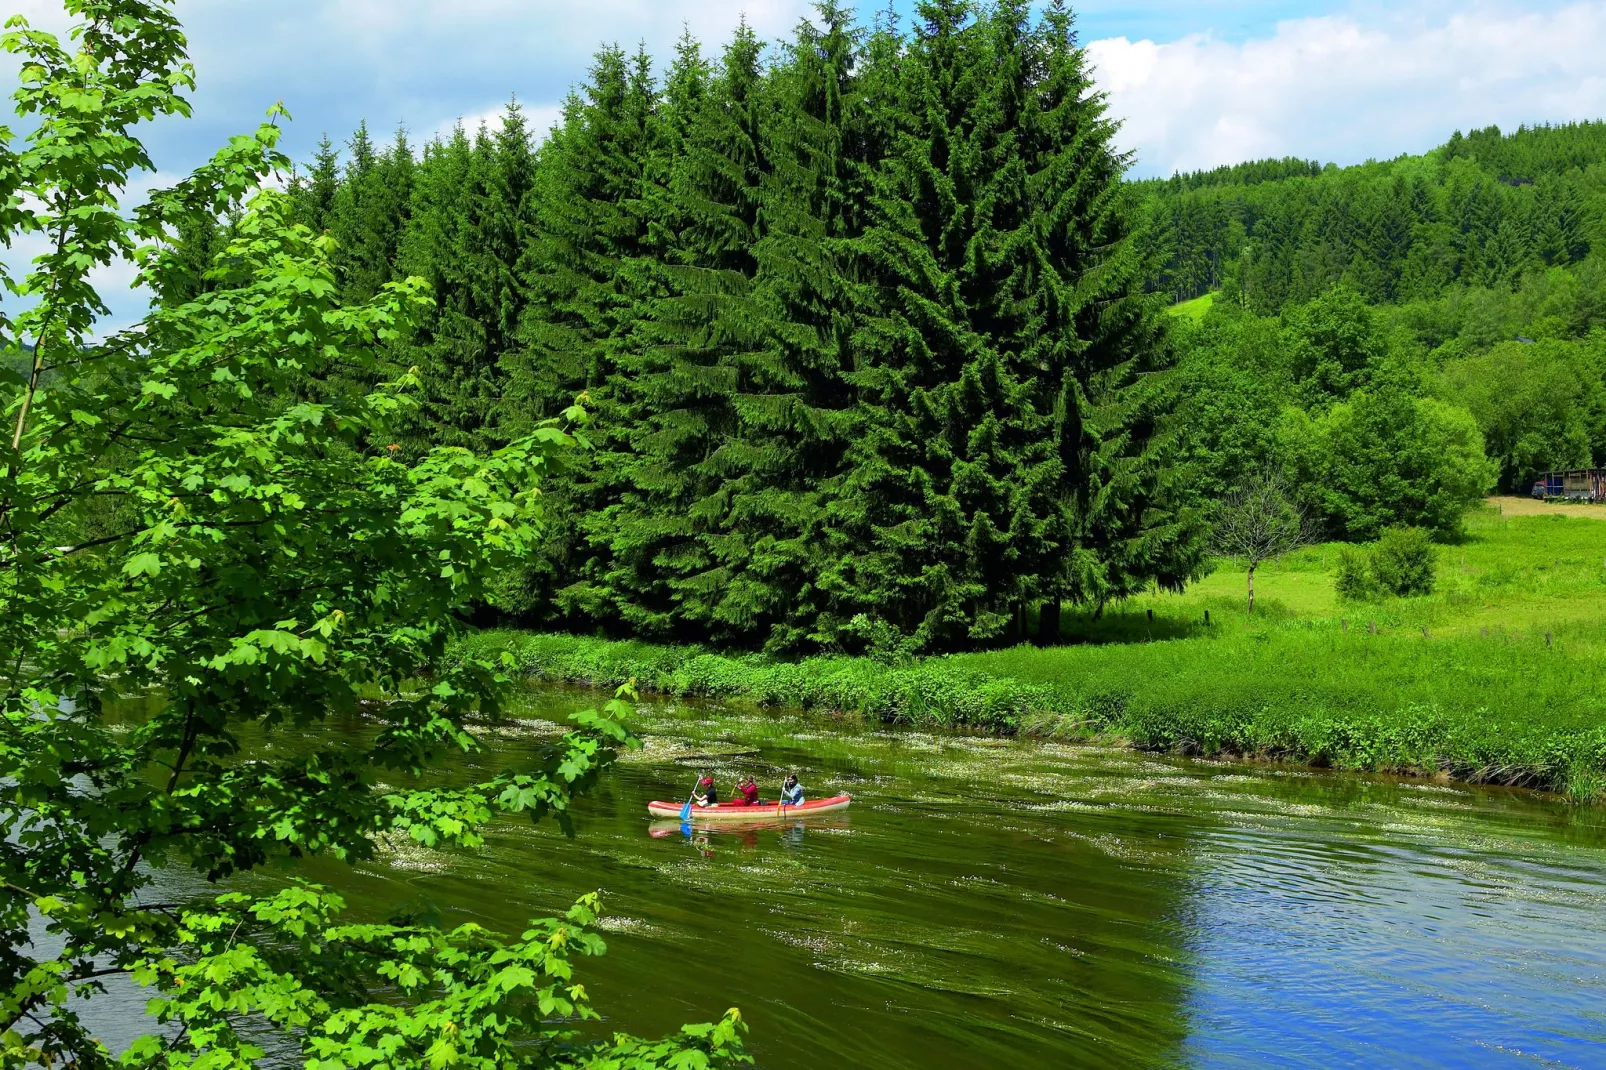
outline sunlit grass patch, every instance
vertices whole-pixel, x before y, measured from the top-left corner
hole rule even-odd
[[[1174,304],[1167,310],[1172,315],[1193,322],[1201,321],[1214,304],[1216,294],[1213,290],[1195,298]]]

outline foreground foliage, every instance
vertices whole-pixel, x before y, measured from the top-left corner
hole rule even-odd
[[[305,884],[268,896],[166,903],[150,895],[160,867],[187,867],[212,882],[276,861],[319,855],[360,862],[396,837],[432,847],[472,847],[495,812],[551,817],[570,830],[569,806],[634,739],[620,721],[624,703],[581,715],[535,767],[478,784],[420,788],[420,776],[475,744],[470,719],[496,716],[502,678],[488,662],[459,660],[424,693],[401,694],[401,682],[437,668],[460,608],[485,597],[490,576],[524,561],[541,535],[535,488],[569,435],[548,423],[487,457],[445,448],[404,464],[385,445],[415,380],[373,381],[376,350],[399,339],[426,296],[418,279],[388,283],[351,307],[338,302],[329,241],[294,223],[289,199],[259,186],[285,166],[272,123],[233,141],[195,174],[126,218],[114,193],[150,162],[131,128],[155,116],[186,115],[193,75],[170,7],[138,0],[75,0],[68,9],[83,21],[73,50],[17,21],[3,43],[23,61],[17,111],[39,124],[25,139],[0,143],[0,223],[7,241],[38,234],[48,246],[25,279],[4,281],[27,311],[0,318],[7,356],[0,394],[8,430],[0,449],[0,830],[0,1062],[99,1066],[113,1061],[83,1015],[107,984],[153,984],[161,1030],[134,1043],[123,1066],[251,1065],[272,1032],[316,1067],[702,1066],[742,1059],[736,1014],[658,1044],[575,1034],[565,1023],[594,1017],[569,959],[600,953],[593,898],[511,940],[468,926],[447,931],[416,920],[341,922],[339,897]],[[143,323],[100,340],[92,332],[103,306],[88,276],[97,265],[133,261],[159,304]],[[173,252],[175,234],[227,213],[239,219],[210,267]],[[105,699],[149,695],[151,714],[133,724],[110,719]]]

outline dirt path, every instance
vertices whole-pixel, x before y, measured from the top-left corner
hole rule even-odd
[[[1578,516],[1606,520],[1606,505],[1545,502],[1526,497],[1512,496],[1493,496],[1486,500],[1488,505],[1498,507],[1504,516],[1556,515]]]

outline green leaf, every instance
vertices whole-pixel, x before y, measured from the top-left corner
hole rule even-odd
[[[150,552],[142,552],[131,556],[123,563],[122,572],[126,575],[134,577],[145,575],[156,576],[161,570],[161,559],[157,554]]]

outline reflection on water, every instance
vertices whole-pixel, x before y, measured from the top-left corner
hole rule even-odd
[[[744,821],[739,823],[662,820],[651,822],[647,827],[648,836],[657,839],[679,837],[706,857],[712,857],[716,846],[756,851],[763,843],[772,843],[781,848],[797,848],[802,846],[807,832],[811,829],[818,831],[849,828],[850,817],[846,814],[820,814],[816,817]]]
[[[1293,1064],[1606,1065],[1606,845],[1601,813],[1511,792],[1153,759],[1118,750],[903,732],[712,706],[648,705],[637,723],[647,740],[577,811],[578,839],[512,819],[495,826],[483,853],[451,856],[404,848],[358,873],[323,864],[310,875],[344,887],[357,910],[373,914],[425,894],[458,919],[515,931],[528,916],[558,913],[580,892],[603,890],[611,952],[581,969],[607,1027],[659,1033],[740,1005],[761,1067],[1014,1067]],[[768,792],[785,770],[799,769],[811,795],[852,792],[851,812],[737,827],[649,821],[644,804],[681,788],[693,761],[727,784],[736,773],[754,773]],[[525,720],[495,732],[464,778],[520,761],[563,712],[594,700],[567,691],[531,690]]]
[[[1606,897],[1600,853],[1563,850],[1491,829],[1467,829],[1479,807],[1440,798],[1402,814],[1392,806],[1370,807],[1377,824],[1335,842],[1306,822],[1268,837],[1252,825],[1220,829],[1200,845],[1203,859],[1188,896],[1191,957],[1189,1062],[1212,1065],[1273,1049],[1289,1060],[1408,1066],[1516,1064],[1606,1066],[1606,948],[1601,920]],[[1462,817],[1446,828],[1445,814]]]

